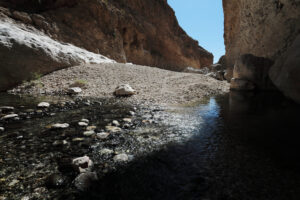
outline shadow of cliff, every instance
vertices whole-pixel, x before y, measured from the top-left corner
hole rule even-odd
[[[100,179],[89,192],[78,194],[77,199],[182,199],[273,199],[300,199],[300,175],[299,171],[300,163],[300,147],[298,137],[300,125],[298,116],[300,107],[275,94],[251,94],[231,93],[229,97],[215,99],[220,107],[219,115],[206,116],[204,125],[198,131],[193,138],[182,144],[177,143],[171,144],[156,152],[137,158],[126,165],[120,165],[116,171],[107,174]]]

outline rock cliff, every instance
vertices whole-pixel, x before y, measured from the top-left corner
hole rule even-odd
[[[84,63],[95,63],[116,62],[99,54],[96,54],[69,44],[65,44],[55,41],[45,34],[32,27],[26,26],[23,24],[17,23],[13,20],[0,13],[0,91],[1,91],[14,86],[23,80],[27,80],[56,70]]]
[[[241,58],[247,54],[251,54],[259,59],[265,58],[273,61],[276,64],[270,68],[271,72],[271,79],[276,86],[288,96],[299,102],[300,95],[299,72],[300,65],[299,61],[291,61],[292,57],[296,60],[296,56],[290,56],[289,61],[295,66],[289,67],[283,63],[288,55],[285,52],[292,46],[298,34],[300,35],[300,0],[223,0],[224,18],[225,16],[224,29],[224,36],[226,48],[226,54],[227,76],[229,80],[233,77],[233,73],[235,65],[239,65]],[[300,52],[299,45],[294,44],[292,50]],[[259,70],[265,73],[258,76],[265,76],[269,72],[265,70]],[[236,66],[238,69],[242,66]],[[289,92],[285,91],[289,88]]]
[[[199,68],[212,64],[213,60],[213,55],[198,45],[198,42],[190,38],[180,27],[173,11],[168,4],[166,0],[133,0],[129,1],[123,0],[115,0],[111,1],[103,0],[3,0],[0,5],[10,9],[9,13],[10,17],[27,24],[31,24],[51,37],[56,40],[69,43],[88,50],[95,53],[99,53],[119,62],[129,62],[180,71],[188,66]]]

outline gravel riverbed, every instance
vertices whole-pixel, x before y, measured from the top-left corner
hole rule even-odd
[[[69,87],[77,83],[82,84],[82,91],[79,96],[96,97],[112,97],[115,89],[118,85],[127,83],[137,91],[137,94],[130,98],[130,101],[135,102],[149,102],[162,105],[163,104],[172,104],[194,102],[201,100],[204,96],[210,96],[228,92],[229,90],[229,84],[225,81],[219,81],[210,77],[200,74],[184,73],[165,70],[157,68],[130,64],[110,63],[105,63],[101,64],[87,64],[73,67],[57,71],[42,77],[33,84],[24,83],[10,92],[17,93],[22,93],[34,95],[46,94],[50,95],[55,94],[61,94],[66,92]]]

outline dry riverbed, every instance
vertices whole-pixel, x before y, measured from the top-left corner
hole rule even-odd
[[[127,83],[137,91],[137,94],[130,98],[130,101],[137,102],[148,102],[158,104],[175,104],[180,103],[195,102],[206,96],[215,95],[228,92],[229,88],[229,84],[225,81],[219,81],[201,74],[184,73],[176,72],[150,67],[130,64],[110,63],[105,63],[101,64],[87,64],[73,67],[57,71],[40,78],[33,82],[25,83],[11,91],[14,93],[24,93],[33,95],[48,94],[52,95],[63,94],[70,86],[80,84],[83,90],[80,94],[80,96],[98,97],[112,97],[114,91],[117,86],[121,84]]]

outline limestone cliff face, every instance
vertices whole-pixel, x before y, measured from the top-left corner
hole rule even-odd
[[[225,19],[224,28],[224,36],[226,48],[226,63],[228,70],[227,75],[230,80],[233,75],[233,69],[236,62],[242,56],[246,54],[251,54],[258,57],[263,57],[278,63],[277,61],[288,49],[294,42],[296,37],[300,34],[300,0],[223,0],[223,6]],[[275,70],[278,69],[283,69],[277,65],[276,69],[272,71],[272,75],[270,77],[275,85],[286,94],[290,94],[292,92],[285,92],[281,83],[283,82],[291,84],[291,81],[283,80],[284,79],[288,79],[292,76],[280,74],[285,71],[287,74],[287,70]],[[300,68],[300,62],[297,67],[295,66],[288,73],[293,74],[293,77],[298,76],[298,82],[292,83],[299,86],[299,72],[295,70]],[[284,89],[294,87],[296,86],[287,86],[286,83]]]
[[[211,65],[213,61],[213,55],[198,45],[198,42],[190,38],[179,26],[173,10],[168,5],[166,0],[133,0],[129,1],[123,0],[115,0],[111,1],[103,0],[15,0],[5,0],[0,3],[0,6],[9,7],[11,17],[34,26],[38,29],[43,31],[56,40],[74,44],[76,46],[86,49],[95,53],[99,53],[120,62],[132,62],[132,63],[159,67],[179,71],[188,66],[199,68]]]

